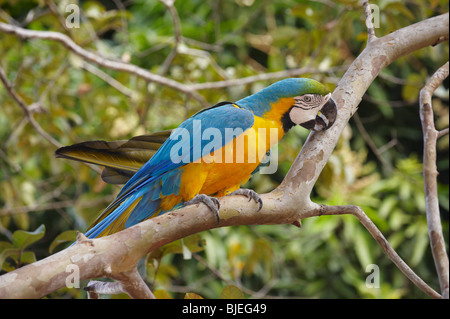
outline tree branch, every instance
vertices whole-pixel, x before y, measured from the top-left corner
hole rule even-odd
[[[83,61],[81,65],[81,68],[95,75],[107,83],[118,91],[123,94],[129,98],[134,98],[137,94],[137,93],[131,89],[130,89],[112,77],[110,75],[99,69],[93,65],[85,61]]]
[[[350,119],[356,111],[363,95],[381,70],[400,57],[424,47],[432,45],[441,37],[449,34],[448,28],[449,24],[449,12],[442,15],[425,20],[390,33],[367,44],[367,46],[355,60],[341,79],[331,97],[336,101],[338,109],[336,121],[332,127],[325,131],[311,133],[282,183],[277,190],[282,191],[289,185],[298,185],[298,190],[292,195],[303,196],[310,193],[320,173],[327,162],[342,132]]]
[[[369,232],[381,247],[386,254],[403,273],[408,278],[418,287],[429,296],[433,298],[440,298],[441,296],[434,290],[430,287],[418,276],[415,273],[403,260],[392,247],[381,232],[360,207],[348,205],[349,206],[322,206],[319,215],[338,215],[349,214],[354,215]]]
[[[165,75],[169,69],[170,66],[177,54],[179,45],[182,41],[181,29],[181,25],[178,13],[174,5],[175,0],[160,0],[169,12],[171,16],[173,22],[174,36],[174,45],[171,52],[161,66],[159,70],[159,75]]]
[[[362,3],[363,5],[366,18],[366,25],[368,33],[368,40],[366,41],[370,42],[376,39],[375,30],[373,22],[373,19],[372,10],[368,0],[363,0]]]
[[[33,115],[31,106],[28,106],[25,102],[17,93],[14,89],[13,85],[9,82],[3,69],[0,65],[0,80],[4,85],[6,90],[10,96],[21,108],[24,114],[24,115],[37,132],[55,146],[58,147],[62,147],[62,144],[60,143],[45,131],[34,118]]]
[[[435,129],[433,112],[431,99],[434,92],[449,74],[449,62],[435,72],[420,92],[420,115],[424,139],[423,169],[426,201],[426,210],[431,248],[439,279],[441,291],[443,298],[449,298],[449,260],[447,255],[440,216],[438,195],[437,188],[437,179],[438,173],[436,165],[436,144],[440,133]]]
[[[151,251],[174,240],[205,230],[227,226],[262,224],[278,224],[295,223],[299,220],[315,216],[330,215],[351,214],[358,218],[402,272],[427,294],[434,298],[440,298],[439,294],[429,287],[411,270],[395,252],[381,233],[358,206],[322,206],[309,202],[300,209],[294,208],[283,197],[290,195],[272,193],[261,195],[265,206],[259,211],[256,203],[248,203],[247,199],[241,196],[227,196],[220,199],[221,208],[219,224],[209,209],[201,204],[186,207],[148,220],[109,236],[96,239],[79,238],[77,244],[42,260],[15,270],[0,277],[0,298],[39,298],[65,285],[67,278],[71,273],[65,270],[75,268],[80,269],[80,280],[101,277],[117,278],[121,284],[93,284],[99,293],[110,292],[124,292],[126,288],[135,297],[150,298],[150,294],[139,284],[133,284],[138,288],[132,289],[131,278],[138,279],[131,276],[139,259]],[[306,206],[310,207],[307,211]]]
[[[199,83],[188,85],[194,90],[199,90],[212,89],[225,88],[233,86],[241,86],[253,83],[259,81],[271,80],[275,79],[299,76],[303,74],[310,73],[320,73],[324,71],[316,68],[308,67],[303,68],[299,68],[280,71],[266,73],[245,77],[238,79],[232,79],[228,80],[211,82]],[[331,73],[333,72],[347,69],[348,66],[339,66],[332,68],[328,69],[327,72]]]
[[[201,95],[192,90],[189,86],[170,79],[157,74],[152,73],[135,65],[110,59],[82,48],[66,35],[57,32],[49,31],[39,31],[23,29],[17,26],[7,24],[0,22],[0,31],[12,34],[24,39],[42,39],[51,40],[59,42],[72,52],[86,60],[97,64],[103,67],[136,75],[148,81],[154,82],[180,91],[194,98],[204,106],[208,105]]]
[[[127,272],[124,272],[112,277],[117,281],[113,282],[90,281],[89,284],[84,288],[88,293],[89,299],[98,299],[98,294],[108,294],[108,295],[124,293],[128,294],[131,298],[138,299],[155,299],[155,297],[151,291],[138,272],[136,266],[133,269]]]

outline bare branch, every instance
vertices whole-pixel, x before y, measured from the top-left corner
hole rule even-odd
[[[295,206],[285,200],[292,197],[287,193],[273,192],[261,195],[264,202],[263,208],[258,212],[257,205],[240,196],[227,196],[221,198],[220,222],[218,225],[216,218],[207,207],[201,204],[190,206],[150,219],[112,235],[96,239],[87,239],[81,234],[77,240],[77,244],[33,264],[25,266],[0,277],[0,298],[32,298],[41,297],[65,285],[66,279],[71,273],[66,271],[68,265],[74,265],[80,269],[81,279],[108,277],[121,281],[120,285],[106,286],[115,292],[124,291],[135,297],[150,296],[143,283],[139,283],[138,275],[134,270],[138,261],[150,251],[174,240],[205,230],[223,226],[262,224],[280,224],[293,223],[304,218],[325,215],[351,214],[357,217],[382,247],[385,252],[404,274],[422,290],[433,298],[441,298],[438,294],[418,277],[395,252],[381,233],[358,206],[322,206],[312,203],[304,203],[301,197]],[[104,284],[96,284],[96,289],[100,293],[106,289]],[[54,269],[49,269],[48,265],[59,265]],[[298,207],[309,207],[307,210]]]
[[[382,153],[378,148],[368,132],[366,130],[363,124],[362,123],[358,113],[355,113],[353,117],[353,118],[358,129],[361,135],[369,147],[380,162],[383,166],[385,168],[390,172],[392,172],[393,168],[390,162],[389,162],[383,158]]]
[[[192,84],[189,86],[194,90],[199,90],[210,89],[225,88],[233,86],[240,86],[250,84],[259,81],[270,80],[282,78],[293,77],[308,73],[321,73],[324,71],[316,68],[307,67],[303,68],[300,68],[280,71],[260,74],[237,79],[232,79],[223,81],[209,82],[204,83]],[[330,73],[338,71],[346,70],[349,66],[338,66],[340,67],[330,68],[326,71]]]
[[[178,47],[182,40],[181,29],[181,25],[178,13],[174,5],[174,0],[160,0],[168,10],[172,18],[174,31],[174,45],[171,52],[164,62],[160,68],[159,73],[161,75],[165,75],[169,69],[172,62],[176,56],[178,52]]]
[[[93,65],[87,62],[83,61],[81,67],[85,70],[95,75],[126,96],[130,98],[131,98],[137,94],[137,93],[127,87],[106,73]]]
[[[142,78],[149,82],[153,82],[170,87],[191,96],[204,106],[210,106],[197,91],[207,89],[226,88],[232,86],[246,85],[257,81],[270,80],[281,78],[298,76],[307,73],[322,73],[323,70],[309,67],[268,73],[260,74],[239,79],[235,79],[222,81],[194,84],[183,84],[165,77],[161,75],[152,73],[135,65],[107,58],[82,48],[67,36],[61,33],[49,31],[41,31],[29,30],[0,22],[0,31],[17,35],[21,38],[30,39],[34,38],[52,40],[60,42],[71,51],[86,60],[97,64],[103,67],[133,74]],[[328,73],[347,69],[347,66],[340,66],[338,67],[327,69]]]
[[[448,77],[449,71],[449,62],[435,72],[420,92],[420,115],[424,139],[423,169],[425,189],[427,218],[431,248],[437,271],[439,278],[440,286],[443,298],[449,298],[449,260],[446,252],[445,243],[443,235],[439,209],[439,204],[437,188],[437,177],[438,173],[436,165],[436,143],[440,133],[435,129],[432,105],[431,97],[434,92],[441,83]]]
[[[88,299],[99,299],[99,294],[111,295],[124,293],[122,286],[120,282],[104,282],[95,280],[91,280],[84,289],[88,294]]]
[[[150,72],[135,65],[111,59],[92,52],[85,49],[76,44],[74,41],[67,36],[61,33],[50,31],[41,31],[29,30],[0,22],[0,31],[16,35],[21,38],[28,39],[34,39],[32,38],[52,40],[59,42],[71,51],[86,60],[97,64],[103,67],[136,75],[148,81],[153,82],[175,89],[193,97],[203,105],[206,106],[207,104],[201,95],[195,92],[188,86],[168,78]]]
[[[28,106],[25,102],[17,93],[14,89],[13,85],[9,82],[6,75],[4,71],[0,65],[0,79],[4,86],[5,86],[6,90],[11,97],[21,108],[25,116],[30,123],[38,133],[51,143],[57,147],[63,146],[55,139],[44,130],[34,118],[31,106]]]
[[[312,132],[309,136],[292,166],[279,188],[281,190],[292,183],[299,186],[299,191],[294,194],[298,196],[304,196],[311,193],[313,187],[320,173],[327,162],[342,132],[350,119],[357,110],[359,104],[367,89],[382,69],[400,57],[424,47],[432,45],[442,36],[448,36],[449,14],[448,13],[416,23],[398,30],[375,40],[361,52],[344,75],[333,93],[332,97],[336,102],[338,109],[336,123],[329,130],[318,132]]]
[[[366,18],[365,22],[366,22],[367,29],[368,33],[368,43],[369,43],[377,38],[375,35],[375,31],[373,23],[373,19],[372,10],[368,0],[363,0],[362,3],[363,5]]]
[[[441,43],[449,40],[449,35],[445,35],[445,36],[438,37],[440,38],[436,40],[436,42],[431,46],[435,46]]]
[[[98,294],[108,294],[108,295],[124,293],[135,299],[155,299],[155,297],[151,291],[141,277],[138,272],[136,267],[131,270],[132,271],[122,273],[112,278],[116,279],[116,282],[112,282],[90,281],[85,289],[88,293],[89,299],[98,299]]]
[[[0,208],[0,216],[6,216],[10,215],[27,213],[32,212],[50,210],[54,210],[76,206],[82,208],[94,207],[97,205],[102,205],[112,201],[116,197],[112,195],[107,196],[98,198],[99,199],[92,199],[88,201],[67,200],[42,203],[43,204],[35,203],[34,205],[13,207]]]
[[[392,247],[380,231],[360,207],[348,205],[349,206],[322,206],[319,215],[335,215],[350,214],[355,216],[364,226],[381,247],[386,254],[403,273],[408,278],[418,287],[429,296],[433,298],[440,298],[441,296],[424,282],[420,277],[416,275],[412,269],[408,266]]]
[[[438,132],[438,134],[437,138],[440,138],[441,137],[449,134],[449,128],[445,128],[447,129],[444,129]]]
[[[58,10],[58,8],[54,2],[53,0],[45,0],[46,3],[48,7],[52,13],[57,19],[60,25],[65,31],[69,36],[72,36],[72,32],[71,29],[66,26],[64,15],[63,17]]]

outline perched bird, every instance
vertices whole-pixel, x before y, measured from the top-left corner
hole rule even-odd
[[[208,206],[219,220],[219,202],[216,197],[228,195],[243,195],[255,200],[261,209],[263,203],[258,194],[251,190],[240,188],[261,165],[266,154],[293,126],[298,125],[316,131],[325,130],[332,126],[336,118],[337,110],[336,105],[327,89],[320,83],[312,79],[300,78],[291,78],[277,82],[254,94],[236,102],[222,102],[200,111],[182,123],[177,129],[133,138],[128,141],[107,142],[99,141],[87,142],[61,148],[56,151],[56,156],[88,162],[105,166],[102,176],[105,181],[115,183],[126,183],[115,199],[101,214],[85,234],[89,238],[99,237],[111,234],[150,218],[183,206],[201,202]]]

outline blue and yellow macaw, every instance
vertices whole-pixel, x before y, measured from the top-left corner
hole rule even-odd
[[[328,129],[335,122],[337,111],[336,105],[327,89],[320,83],[312,79],[300,78],[293,78],[280,81],[254,94],[236,102],[222,102],[200,111],[182,123],[177,129],[133,138],[128,141],[108,142],[98,141],[81,143],[56,150],[56,156],[69,158],[99,164],[105,166],[102,177],[107,181],[114,183],[126,182],[114,201],[105,209],[86,233],[87,238],[94,238],[112,234],[150,218],[178,208],[182,206],[202,202],[214,212],[219,220],[219,201],[215,198],[231,194],[244,195],[258,202],[262,208],[261,198],[253,190],[239,189],[260,166],[266,153],[296,124],[315,131]]]

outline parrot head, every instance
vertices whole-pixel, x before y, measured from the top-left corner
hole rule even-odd
[[[314,131],[319,131],[328,129],[334,124],[337,114],[336,102],[332,99],[331,94],[321,82],[306,78],[290,78],[275,83],[256,93],[235,103],[240,106],[249,109],[256,115],[282,122],[285,133],[294,126],[298,125]]]
[[[328,129],[335,122],[337,110],[335,102],[331,97],[331,92],[325,95],[315,94],[305,94],[301,96],[294,97],[295,103],[291,109],[286,113],[289,119],[284,119],[290,124],[301,125],[301,126],[314,131],[319,131]]]

